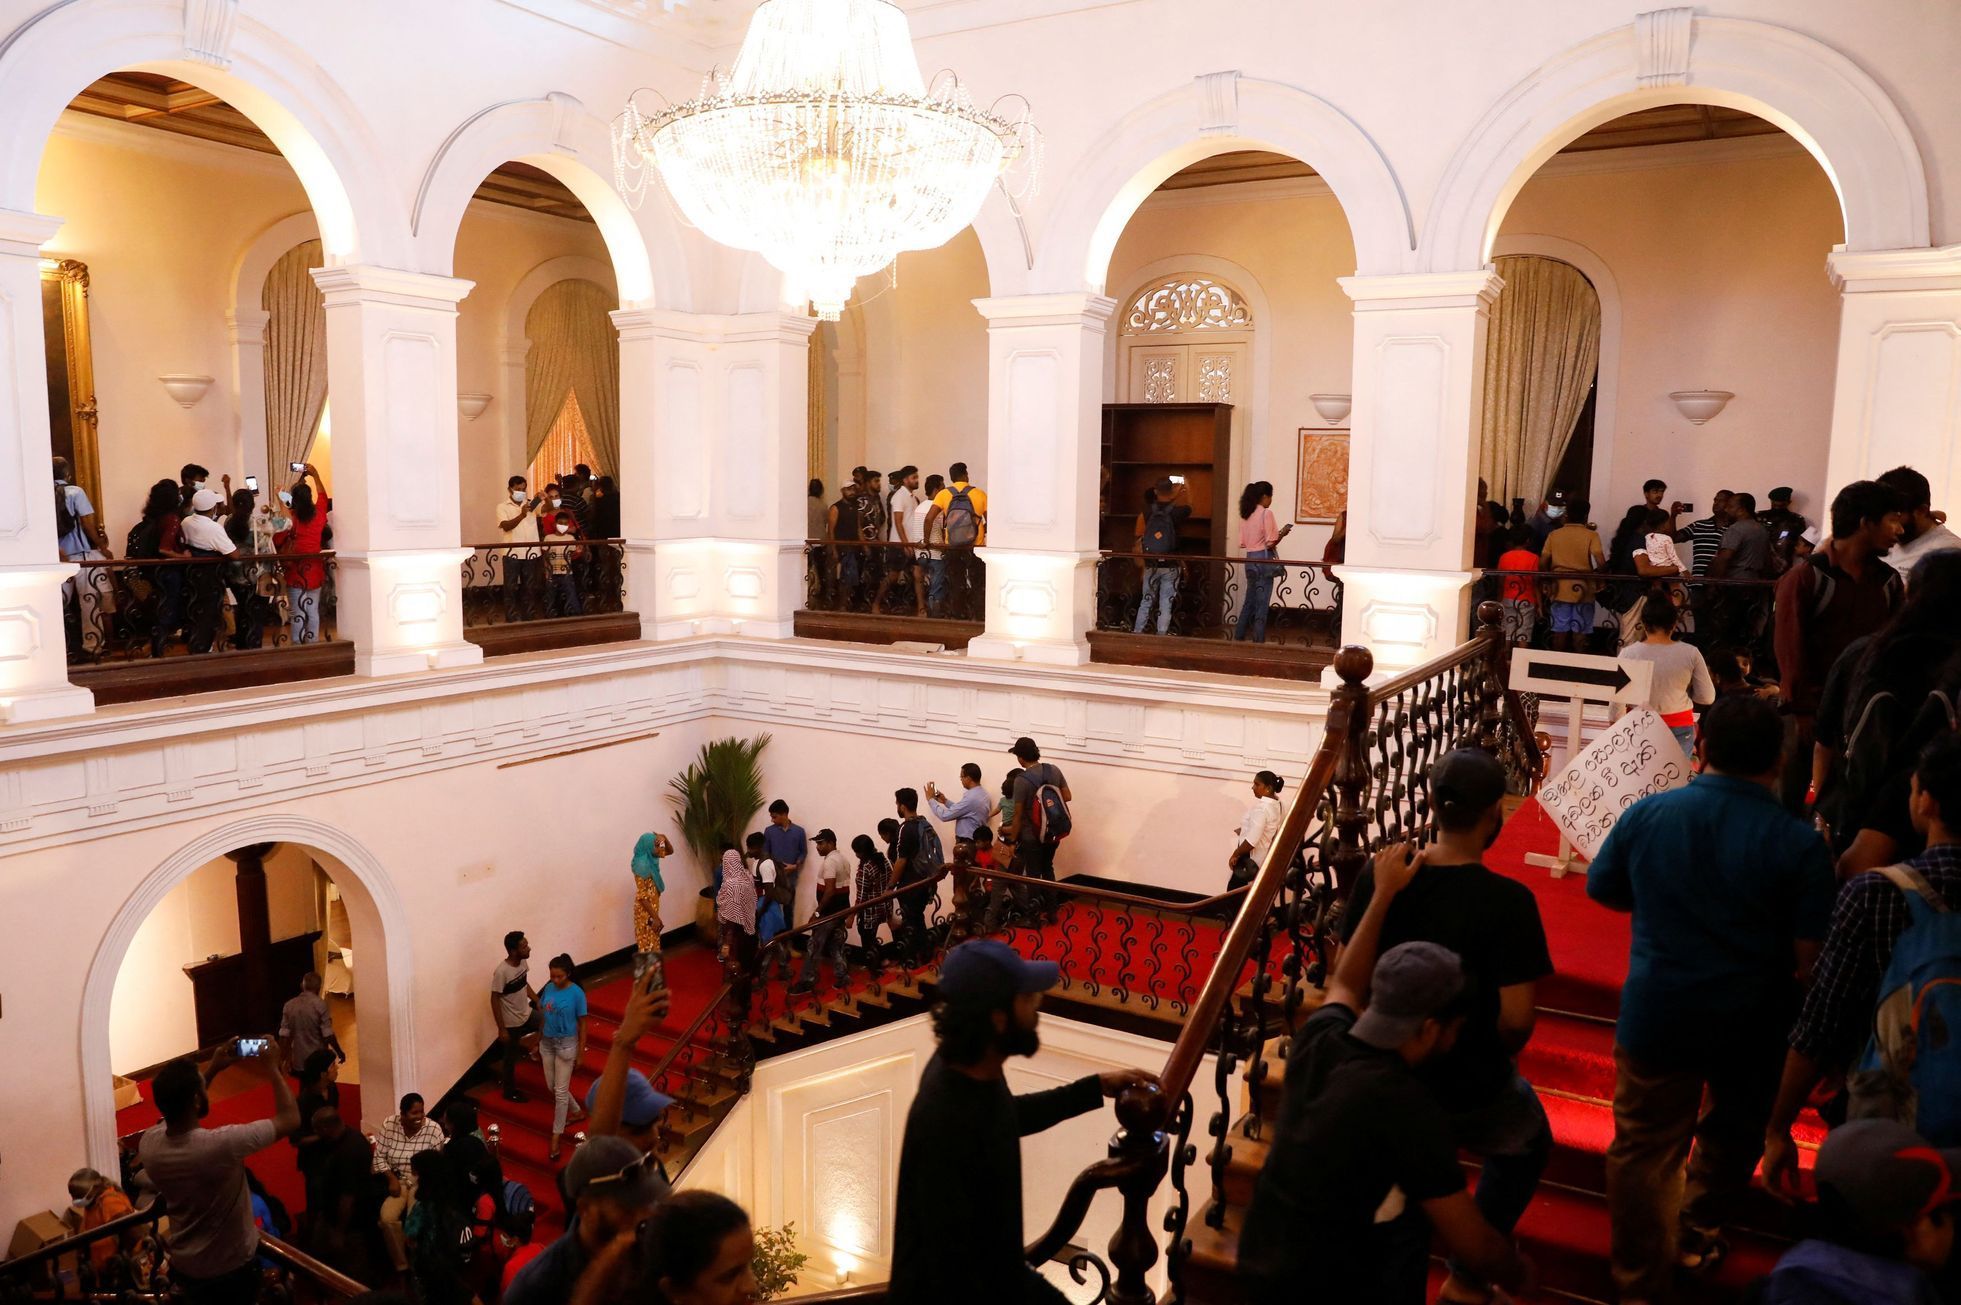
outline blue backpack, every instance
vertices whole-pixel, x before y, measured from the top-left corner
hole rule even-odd
[[[1907,1263],[1882,1259],[1821,1240],[1806,1240],[1789,1250],[1757,1290],[1756,1305],[1939,1305],[1941,1297],[1925,1274]]]
[[[1922,873],[1902,863],[1879,870],[1905,894],[1910,922],[1897,940],[1881,985],[1873,1020],[1873,1035],[1860,1067],[1850,1080],[1854,1116],[1876,1115],[1906,1122],[1937,1148],[1961,1145],[1961,913],[1953,912]]]

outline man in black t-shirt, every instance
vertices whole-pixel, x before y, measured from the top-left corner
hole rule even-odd
[[[1447,1113],[1456,1144],[1483,1159],[1475,1200],[1481,1213],[1499,1232],[1509,1235],[1531,1200],[1552,1148],[1550,1124],[1536,1094],[1514,1066],[1534,1027],[1534,984],[1553,971],[1537,901],[1527,887],[1485,868],[1480,860],[1502,829],[1506,776],[1501,764],[1484,751],[1468,747],[1444,755],[1430,772],[1431,799],[1440,832],[1416,877],[1389,909],[1380,944],[1385,949],[1416,940],[1438,944],[1459,955],[1473,988],[1469,1016],[1454,1048],[1418,1072]],[[1344,925],[1347,934],[1369,905],[1375,888],[1370,869],[1364,868],[1351,897]],[[1488,1291],[1463,1265],[1453,1262],[1449,1299],[1479,1299]]]
[[[1469,1197],[1445,1111],[1416,1071],[1452,1049],[1464,1025],[1472,991],[1457,956],[1434,943],[1410,941],[1375,959],[1390,905],[1426,859],[1399,845],[1377,856],[1373,870],[1375,894],[1343,952],[1321,1008],[1301,1025],[1288,1054],[1283,1106],[1240,1238],[1238,1267],[1249,1299],[1263,1304],[1313,1299],[1352,1305],[1417,1305],[1424,1301],[1432,1230],[1456,1262],[1483,1279],[1514,1290],[1527,1278],[1527,1266]]]

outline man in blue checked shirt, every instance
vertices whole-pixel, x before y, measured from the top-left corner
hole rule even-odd
[[[949,804],[944,795],[930,780],[924,787],[933,817],[940,821],[953,823],[955,840],[972,838],[975,830],[987,824],[994,811],[992,799],[982,785],[982,772],[977,763],[969,762],[962,765],[960,773],[962,794]]]

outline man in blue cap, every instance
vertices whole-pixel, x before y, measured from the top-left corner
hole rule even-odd
[[[1024,1259],[1020,1139],[1100,1107],[1102,1099],[1151,1080],[1139,1070],[1114,1070],[1058,1088],[1016,1096],[1007,1087],[1004,1064],[1012,1056],[1032,1056],[1040,1048],[1037,1027],[1040,996],[1058,981],[1057,964],[1025,960],[998,939],[967,941],[950,951],[942,967],[933,1019],[938,1044],[909,1112],[899,1165],[895,1245],[888,1298],[896,1305],[1011,1305],[1015,1302],[1063,1302],[1067,1299]]]
[[[577,1149],[560,1178],[570,1220],[565,1232],[519,1271],[503,1295],[504,1305],[568,1305],[581,1274],[603,1249],[639,1225],[670,1190],[659,1171],[657,1161],[621,1136],[595,1136]]]
[[[606,1065],[589,1090],[584,1103],[589,1116],[588,1127],[592,1136],[611,1135],[625,1138],[642,1153],[655,1158],[655,1167],[665,1181],[666,1173],[657,1156],[663,1115],[675,1099],[655,1089],[645,1074],[630,1064],[635,1044],[668,1014],[670,998],[658,968],[650,968],[635,984],[610,1048]]]

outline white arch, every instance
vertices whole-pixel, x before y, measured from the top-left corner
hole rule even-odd
[[[1878,84],[1842,54],[1791,29],[1749,20],[1695,16],[1684,73],[1643,76],[1642,47],[1634,25],[1609,30],[1545,63],[1490,108],[1447,165],[1419,246],[1419,271],[1456,271],[1483,267],[1503,218],[1518,191],[1546,159],[1583,132],[1622,114],[1671,103],[1704,103],[1741,109],[1771,121],[1800,141],[1822,165],[1840,197],[1847,250],[1926,248],[1930,238],[1926,174],[1918,146],[1898,109]]]
[[[184,0],[63,0],[0,38],[0,102],[8,108],[8,130],[0,135],[0,208],[35,212],[35,186],[46,141],[61,111],[80,90],[101,76],[121,69],[160,73],[189,82],[224,98],[268,135],[297,174],[316,215],[329,264],[368,263],[407,268],[408,234],[385,171],[372,163],[385,153],[350,99],[310,55],[247,14],[237,14],[223,51],[193,51],[187,43]]]
[[[1230,473],[1235,485],[1253,478],[1247,468],[1292,465],[1293,456],[1276,460],[1267,445],[1274,325],[1270,302],[1256,276],[1240,264],[1215,256],[1193,253],[1157,260],[1140,268],[1125,279],[1123,292],[1115,297],[1117,307],[1106,335],[1104,401],[1116,401],[1122,381],[1119,371],[1123,332],[1122,319],[1136,298],[1148,285],[1174,275],[1195,273],[1229,284],[1249,306],[1253,315],[1251,350],[1253,378],[1245,445]]]
[[[1593,468],[1590,483],[1590,502],[1597,505],[1612,502],[1610,484],[1617,414],[1619,373],[1623,323],[1621,298],[1616,280],[1607,262],[1587,246],[1561,237],[1523,233],[1498,236],[1491,257],[1522,255],[1543,257],[1566,263],[1586,277],[1595,290],[1601,316],[1595,401]],[[1481,411],[1473,416],[1481,421]]]
[[[615,283],[623,308],[657,307],[687,311],[694,307],[688,268],[672,215],[665,202],[653,197],[635,214],[611,182],[612,162],[607,127],[572,96],[556,92],[539,99],[507,102],[484,109],[458,127],[443,143],[422,178],[411,217],[419,270],[445,275],[451,274],[458,230],[471,199],[484,177],[506,162],[519,161],[547,171],[574,193],[598,226],[614,267],[604,284]]]
[[[264,342],[268,313],[262,306],[264,284],[274,264],[295,246],[319,237],[318,223],[312,211],[303,211],[274,222],[243,248],[234,264],[228,334],[232,355],[232,395],[239,467],[246,473],[257,475],[268,489],[281,482],[268,465],[266,441]]]
[[[1414,244],[1410,212],[1392,167],[1360,127],[1326,101],[1296,87],[1238,76],[1231,125],[1217,134],[1199,134],[1196,124],[1213,119],[1218,107],[1203,78],[1169,92],[1130,113],[1077,159],[1049,170],[1071,178],[1039,228],[1031,289],[1039,292],[1102,291],[1115,243],[1138,206],[1166,177],[1201,159],[1231,150],[1262,149],[1280,152],[1310,164],[1328,184],[1343,209],[1354,238],[1359,275],[1404,272]]]
[[[106,1173],[117,1172],[118,1159],[109,1029],[114,988],[122,963],[139,928],[170,890],[200,866],[241,847],[267,842],[300,843],[330,859],[329,873],[342,892],[356,937],[363,939],[363,976],[386,990],[386,1001],[363,1009],[364,1089],[380,1101],[393,1101],[398,1086],[416,1082],[416,1043],[413,1026],[411,937],[406,912],[385,869],[373,855],[348,835],[319,821],[286,813],[248,817],[204,834],[153,870],[120,907],[92,958],[84,986],[79,1030],[83,1113],[89,1164]]]

